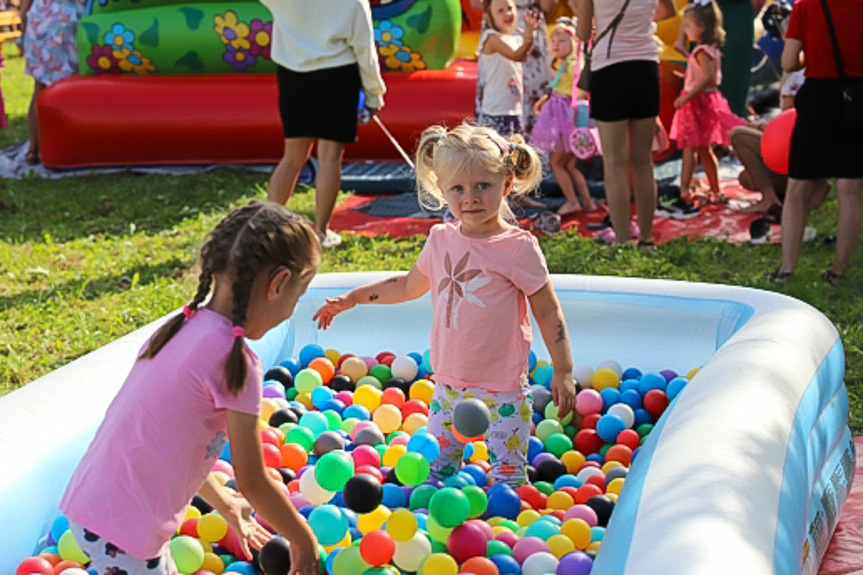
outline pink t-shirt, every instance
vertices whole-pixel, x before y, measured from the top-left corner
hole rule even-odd
[[[700,44],[692,51],[688,57],[684,83],[684,90],[689,90],[703,78],[703,69],[699,64],[697,58],[697,54],[704,53],[713,60],[714,70],[714,76],[711,82],[706,89],[715,88],[721,84],[722,77],[721,72],[721,54],[720,49],[712,45]]]
[[[533,295],[550,281],[545,261],[535,237],[526,231],[513,227],[501,234],[488,238],[469,238],[462,234],[458,223],[434,225],[416,265],[417,269],[429,278],[434,313],[430,349],[435,381],[455,387],[480,387],[493,392],[517,391],[527,383],[527,362],[532,336],[526,296]]]
[[[144,560],[160,556],[183,518],[186,508],[217,460],[227,440],[227,409],[258,415],[262,399],[262,370],[258,358],[247,348],[249,372],[244,389],[235,397],[225,388],[224,363],[233,343],[230,319],[204,308],[199,310],[153,358],[138,360],[109,408],[90,446],[73,474],[59,507],[67,517],[134,556]]]

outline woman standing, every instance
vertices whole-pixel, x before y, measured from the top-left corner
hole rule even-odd
[[[659,63],[654,21],[666,19],[675,14],[672,0],[578,0],[578,16],[577,35],[582,42],[589,42],[593,36],[593,21],[596,21],[596,41],[593,47],[590,70],[591,116],[597,121],[604,154],[604,172],[607,200],[616,243],[627,243],[630,239],[630,198],[634,193],[639,227],[639,246],[653,247],[652,226],[656,201],[656,185],[653,168],[652,148],[660,102]]]
[[[384,83],[380,73],[368,0],[317,0],[310,2],[275,0],[262,0],[273,14],[274,24],[272,59],[278,65],[279,105],[285,141],[284,154],[269,182],[268,200],[285,205],[292,194],[300,171],[308,159],[316,139],[319,165],[316,193],[316,230],[324,248],[337,247],[341,242],[341,236],[328,228],[341,182],[341,165],[345,144],[357,140],[357,114],[360,90],[365,94],[365,106],[373,116],[383,105]]]
[[[40,154],[36,102],[38,97],[45,88],[59,80],[76,73],[78,69],[78,58],[76,36],[78,23],[85,10],[86,0],[22,0],[20,11],[24,33],[25,72],[34,78],[34,90],[29,108],[28,119],[29,146],[24,159],[29,164],[39,164]]]
[[[797,118],[792,135],[789,160],[789,181],[782,213],[782,265],[769,275],[774,281],[781,282],[791,276],[796,267],[801,250],[808,206],[821,178],[835,178],[839,207],[834,261],[822,275],[823,280],[835,285],[840,282],[849,266],[861,232],[861,183],[863,179],[863,138],[859,137],[863,129],[863,34],[863,0],[797,0],[790,17],[782,59],[783,70],[790,72],[803,68],[805,58],[805,82],[795,98]],[[852,98],[849,102],[843,96],[843,91]],[[838,56],[833,48],[834,44],[838,46]]]

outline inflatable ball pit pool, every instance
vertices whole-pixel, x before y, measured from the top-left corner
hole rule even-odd
[[[696,366],[703,366],[663,414],[636,458],[604,537],[593,574],[685,574],[710,573],[784,574],[816,572],[852,481],[855,456],[847,420],[843,349],[834,326],[814,308],[788,297],[746,288],[650,280],[572,276],[553,276],[572,336],[575,363],[595,365],[609,358],[647,372],[668,368],[684,373]],[[0,399],[0,460],[5,464],[0,479],[0,571],[9,572],[34,550],[37,540],[49,530],[65,485],[142,344],[162,319],[98,350]],[[252,344],[266,367],[293,356],[308,342],[358,354],[373,354],[384,349],[400,354],[427,349],[431,312],[428,298],[395,306],[363,306],[340,316],[328,332],[318,332],[309,318],[325,298],[384,275],[379,273],[319,275],[297,307],[294,318]],[[537,335],[534,349],[543,349]]]

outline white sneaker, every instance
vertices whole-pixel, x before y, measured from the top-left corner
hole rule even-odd
[[[341,245],[343,240],[341,236],[337,233],[328,228],[325,234],[318,234],[321,245],[323,249],[330,249],[335,248]]]
[[[817,235],[817,231],[814,227],[808,226],[804,228],[803,239],[804,242],[808,242],[816,239]]]

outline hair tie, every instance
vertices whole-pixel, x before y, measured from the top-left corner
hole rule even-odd
[[[232,327],[232,336],[235,338],[245,337],[246,332],[244,327],[236,325]]]
[[[182,314],[184,315],[186,320],[187,320],[191,319],[194,315],[196,311],[196,309],[191,308],[191,306],[187,304],[183,306],[182,310]]]
[[[707,7],[705,6],[710,6],[712,2],[712,0],[694,0],[693,2],[696,6]]]
[[[442,142],[446,139],[447,135],[446,133],[442,133],[438,138],[438,142]]]
[[[505,155],[508,151],[512,151],[513,149],[511,144],[498,134],[494,132],[489,132],[489,138],[499,149],[502,155]]]
[[[518,150],[518,145],[515,143],[510,143],[509,146],[509,150],[510,152],[514,152]]]

